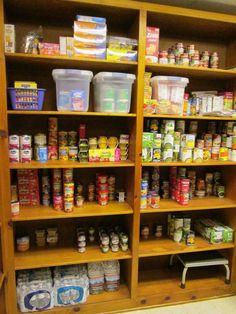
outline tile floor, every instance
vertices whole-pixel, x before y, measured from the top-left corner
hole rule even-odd
[[[122,314],[204,314],[236,314],[236,296],[228,297],[203,301],[177,305],[173,306],[167,306],[159,308],[153,308],[142,310],[128,312]]]

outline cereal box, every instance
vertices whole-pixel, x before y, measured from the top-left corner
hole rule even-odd
[[[158,61],[159,45],[159,28],[153,27],[147,27],[146,32],[146,56],[147,58],[151,57],[149,61],[149,58],[148,61],[152,62],[156,62]]]

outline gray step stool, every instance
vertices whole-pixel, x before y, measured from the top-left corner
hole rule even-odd
[[[210,251],[206,252],[201,252],[181,254],[175,254],[171,255],[169,263],[170,268],[174,263],[174,257],[176,256],[182,264],[184,267],[182,274],[181,286],[184,290],[186,283],[186,275],[189,268],[198,267],[223,265],[225,267],[226,271],[226,276],[225,283],[228,284],[230,283],[230,270],[228,265],[229,261],[217,251]]]

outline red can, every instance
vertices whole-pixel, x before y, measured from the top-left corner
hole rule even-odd
[[[182,205],[188,205],[189,203],[189,193],[182,193],[181,191],[180,196],[179,204]]]
[[[201,179],[198,179],[197,182],[197,190],[205,190],[205,181]]]
[[[188,179],[181,179],[180,182],[180,188],[181,192],[185,193],[189,193],[190,184],[190,180]]]
[[[181,179],[180,178],[176,178],[175,184],[175,188],[178,190],[182,189],[181,188]]]
[[[62,210],[63,208],[63,196],[60,194],[55,194],[53,197],[53,208],[56,210]]]
[[[175,200],[178,202],[180,202],[180,190],[175,189]]]

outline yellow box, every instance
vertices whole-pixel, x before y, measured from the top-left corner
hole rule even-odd
[[[14,83],[14,87],[17,88],[26,88],[33,89],[37,89],[37,83],[32,81],[15,81]]]

